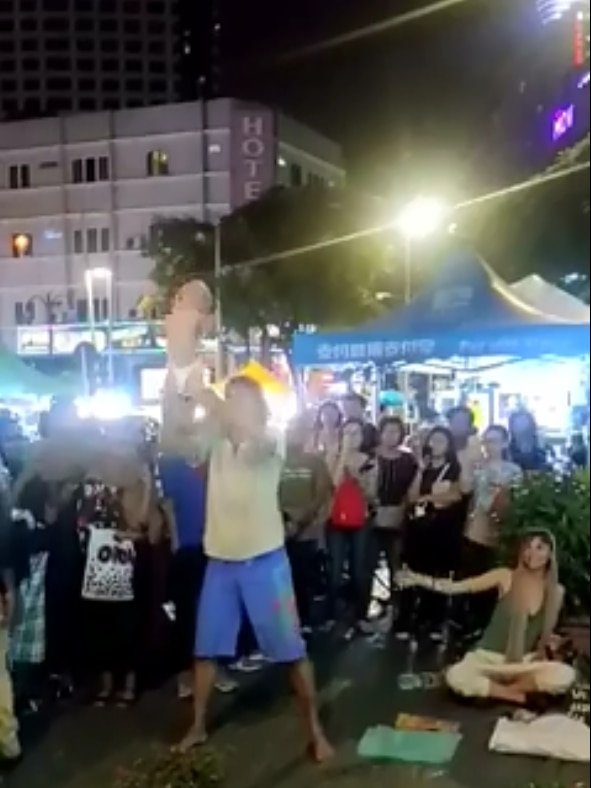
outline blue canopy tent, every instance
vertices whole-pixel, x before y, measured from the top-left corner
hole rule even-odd
[[[299,333],[295,335],[293,345],[293,360],[296,366],[314,367],[352,363],[396,364],[486,357],[528,359],[549,355],[560,357],[584,356],[589,354],[589,323],[568,322],[561,318],[539,312],[536,308],[524,302],[480,259],[472,253],[462,253],[446,260],[431,285],[405,307],[387,313],[352,331],[328,333]]]

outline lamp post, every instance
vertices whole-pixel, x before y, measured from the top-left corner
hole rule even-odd
[[[400,213],[395,223],[396,227],[402,235],[404,240],[404,302],[409,303],[412,299],[412,252],[413,242],[422,240],[438,230],[443,224],[447,212],[444,202],[434,197],[418,197],[409,203],[405,207]]]
[[[108,377],[110,385],[114,380],[113,355],[112,339],[113,327],[113,303],[114,299],[113,288],[113,271],[109,268],[99,267],[87,269],[84,276],[89,324],[92,344],[96,347],[96,333],[95,294],[95,286],[96,282],[105,284],[106,293],[107,309],[108,338],[107,349]]]
[[[214,296],[215,300],[214,323],[216,342],[215,376],[216,382],[220,382],[223,378],[224,372],[224,348],[222,339],[223,325],[222,298],[221,299],[223,266],[221,243],[221,222],[219,221],[214,224],[213,234],[214,248]]]

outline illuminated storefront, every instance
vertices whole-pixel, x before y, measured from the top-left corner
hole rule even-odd
[[[100,324],[91,330],[87,325],[71,324],[48,326],[22,326],[18,328],[17,341],[17,353],[24,356],[47,355],[51,352],[55,355],[66,355],[74,353],[79,346],[86,343],[93,344],[99,353],[104,352],[110,344],[114,353],[122,353],[138,351],[153,352],[163,352],[165,345],[161,324],[142,322],[116,323],[112,328],[105,324]]]

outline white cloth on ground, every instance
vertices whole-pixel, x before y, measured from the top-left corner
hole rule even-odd
[[[489,750],[505,754],[527,755],[555,759],[563,761],[588,763],[590,759],[590,728],[582,722],[572,719],[562,714],[553,714],[538,718],[531,722],[514,721],[504,718],[498,721],[489,743]]]

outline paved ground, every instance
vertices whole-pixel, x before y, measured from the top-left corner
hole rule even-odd
[[[497,712],[459,706],[441,690],[400,691],[397,677],[405,668],[406,652],[399,647],[380,650],[360,640],[337,650],[321,645],[316,661],[327,728],[337,748],[337,758],[322,770],[307,764],[302,755],[302,740],[291,700],[285,693],[283,682],[271,668],[265,676],[250,677],[239,695],[233,699],[220,699],[214,712],[213,742],[226,759],[228,788],[315,788],[331,784],[331,788],[428,788],[524,788],[534,782],[543,788],[589,786],[589,769],[541,761],[487,754],[486,746]],[[29,749],[23,763],[4,780],[5,788],[111,788],[117,768],[128,765],[154,748],[162,747],[179,737],[190,711],[181,709],[170,693],[163,690],[146,695],[132,712],[75,707],[66,710],[44,731],[42,720],[28,730]],[[461,722],[464,739],[449,770],[396,765],[378,765],[360,761],[355,754],[356,742],[368,726],[380,723],[391,724],[400,711],[443,717]],[[420,658],[414,669],[435,670],[437,658],[432,654]]]

